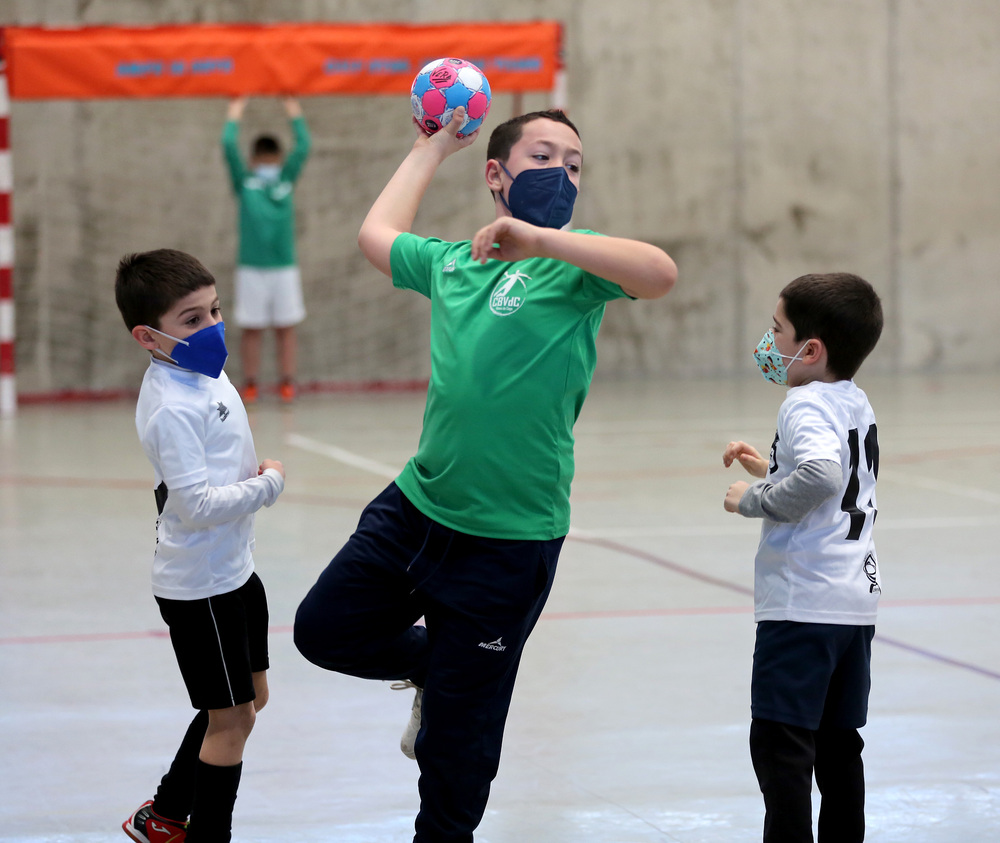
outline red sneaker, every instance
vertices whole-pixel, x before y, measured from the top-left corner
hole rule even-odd
[[[258,388],[255,383],[247,383],[240,392],[243,402],[248,405],[256,403],[259,395]]]
[[[280,398],[283,403],[290,403],[295,400],[296,392],[294,383],[290,381],[285,381],[280,384],[279,390]]]
[[[122,828],[129,837],[137,843],[183,843],[186,837],[187,823],[164,818],[154,813],[152,809],[153,801],[149,800],[141,806],[123,823]]]

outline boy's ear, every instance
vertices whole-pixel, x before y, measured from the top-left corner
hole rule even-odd
[[[824,342],[817,338],[811,338],[807,343],[803,351],[802,358],[802,362],[811,364],[822,363],[826,361],[826,350]]]
[[[502,169],[499,162],[495,159],[489,159],[486,164],[485,177],[489,189],[495,193],[499,193],[502,189]]]
[[[132,329],[131,333],[134,339],[144,348],[150,351],[158,349],[158,343],[153,333],[145,326],[138,325]]]

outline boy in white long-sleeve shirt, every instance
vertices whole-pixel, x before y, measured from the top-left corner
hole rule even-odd
[[[117,305],[133,338],[152,355],[136,404],[136,427],[142,447],[153,467],[158,520],[151,589],[168,628],[175,654],[196,715],[154,797],[139,808],[123,823],[124,832],[139,843],[225,843],[231,839],[232,814],[242,768],[242,752],[258,711],[268,699],[267,603],[263,585],[254,570],[254,512],[275,502],[285,485],[283,464],[266,458],[258,465],[246,412],[238,393],[222,370],[227,356],[221,314],[213,276],[199,261],[181,251],[164,249],[124,256],[118,267],[115,289]]]

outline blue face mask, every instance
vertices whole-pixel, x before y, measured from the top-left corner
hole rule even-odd
[[[500,195],[501,200],[514,217],[537,226],[561,229],[570,222],[577,192],[564,167],[534,168],[524,170],[514,178],[502,163],[503,171],[513,180],[509,192],[509,200]]]
[[[220,322],[189,335],[186,339],[178,339],[161,331],[145,326],[149,330],[176,341],[177,345],[173,348],[169,359],[180,367],[194,371],[212,378],[219,378],[229,354],[224,342],[224,322]]]

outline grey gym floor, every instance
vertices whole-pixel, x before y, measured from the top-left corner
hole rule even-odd
[[[609,843],[759,841],[763,810],[747,751],[749,681],[753,640],[752,569],[759,524],[723,511],[723,495],[741,469],[722,469],[721,450],[735,437],[769,448],[782,390],[754,378],[743,381],[597,381],[578,424],[573,526],[548,606],[526,650],[508,726],[502,765],[477,842]],[[119,825],[153,790],[192,715],[148,585],[154,518],[151,473],[135,437],[132,401],[28,406],[0,430],[0,841],[125,841]],[[861,376],[878,415],[881,456],[876,534],[883,580],[866,745],[869,840],[880,843],[968,843],[1000,840],[1000,579],[996,538],[1000,517],[1000,376],[892,378]],[[256,560],[272,606],[270,698],[249,741],[234,828],[235,842],[340,841],[382,843],[411,840],[418,768],[397,750],[412,694],[318,670],[297,655],[289,633],[298,601],[351,531],[363,507],[415,450],[424,399],[419,393],[306,395],[288,409],[269,397],[251,411],[259,457],[283,459],[289,482],[277,506],[258,515]]]

